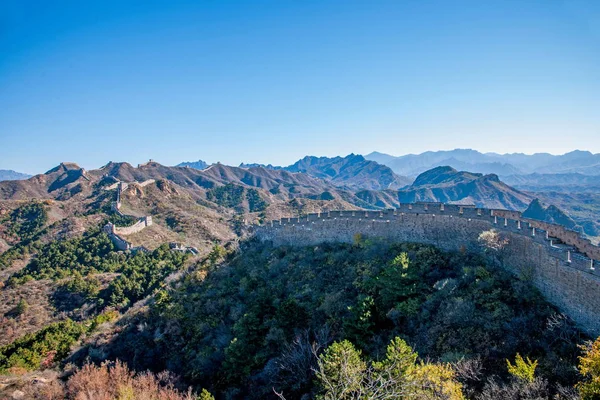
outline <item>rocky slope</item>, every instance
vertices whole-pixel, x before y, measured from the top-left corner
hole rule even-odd
[[[339,186],[346,186],[355,189],[377,190],[394,189],[398,189],[407,185],[410,183],[410,179],[395,174],[390,168],[373,161],[367,160],[362,156],[352,154],[345,157],[336,157],[332,158],[308,156],[298,161],[285,169],[292,172],[303,172],[316,177],[330,181]]]
[[[542,204],[539,199],[535,198],[530,204],[526,210],[522,214],[524,218],[529,218],[562,225],[570,229],[583,232],[582,227],[577,224],[571,217],[557,207],[553,205],[545,207]]]
[[[254,163],[248,164],[240,163],[240,168],[246,169],[263,168],[267,170],[277,171],[300,172],[330,182],[336,186],[352,190],[375,190],[398,189],[410,184],[411,179],[396,174],[387,166],[366,159],[360,155],[351,154],[345,157],[323,157],[307,156],[293,164],[286,167],[274,166],[270,164],[266,165]]]
[[[542,191],[585,192],[589,191],[598,192],[600,188],[600,175],[586,175],[579,173],[568,173],[546,174],[534,173],[525,175],[512,175],[503,177],[502,180],[506,183],[519,189],[531,191]]]
[[[431,169],[419,175],[411,186],[398,192],[399,201],[405,203],[421,201],[426,201],[475,205],[479,207],[500,208],[519,210],[525,209],[532,199],[531,195],[517,190],[501,182],[496,174],[485,175],[456,170],[448,166]]]

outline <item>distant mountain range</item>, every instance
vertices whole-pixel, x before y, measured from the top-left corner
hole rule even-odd
[[[191,162],[183,162],[177,165],[179,167],[187,167],[196,169],[201,170],[206,168],[210,165],[206,163],[206,162],[202,160],[197,160],[199,161]]]
[[[506,183],[522,190],[533,191],[568,191],[587,192],[589,191],[600,192],[600,175],[586,175],[578,173],[568,173],[546,174],[535,173],[524,175],[511,175],[502,177],[502,180]]]
[[[142,182],[149,179],[169,181],[188,192],[195,198],[206,199],[206,192],[220,186],[231,184],[262,190],[265,201],[286,201],[296,198],[320,200],[339,200],[356,207],[379,208],[395,207],[400,203],[427,201],[475,205],[483,207],[524,210],[534,197],[502,183],[496,174],[485,175],[456,170],[450,167],[438,167],[419,175],[411,185],[407,185],[408,181],[393,173],[391,169],[356,154],[345,157],[306,157],[291,166],[281,169],[272,169],[261,167],[238,168],[217,163],[200,170],[192,167],[168,167],[155,162],[143,164],[136,168],[127,163],[109,163],[97,170],[86,171],[73,163],[63,163],[44,174],[37,175],[27,180],[1,182],[0,187],[0,199],[54,198],[59,200],[92,195],[97,184],[108,178],[129,182]]]
[[[387,166],[366,159],[360,155],[351,154],[345,157],[322,157],[308,156],[287,167],[257,164],[240,164],[240,168],[247,169],[259,167],[270,170],[280,170],[297,173],[301,172],[316,178],[324,179],[339,187],[345,187],[351,189],[381,190],[390,189],[399,189],[411,183],[411,179],[396,174]],[[177,166],[187,166],[198,169],[206,168],[206,163],[200,161],[193,163],[182,163]]]
[[[13,180],[19,180],[26,179],[31,177],[31,175],[26,174],[17,172],[12,170],[0,170],[0,181]]]
[[[519,175],[536,173],[553,174],[579,173],[585,175],[600,175],[600,154],[594,154],[588,151],[574,151],[561,155],[553,155],[546,153],[538,153],[531,155],[517,153],[509,154],[483,153],[469,149],[457,149],[448,151],[431,151],[419,154],[411,154],[397,157],[377,152],[369,153],[365,158],[388,166],[397,174],[407,176],[415,176],[427,170],[440,166],[450,166],[458,170],[467,170],[473,172],[488,174],[492,173],[502,176]]]
[[[350,206],[368,208],[383,208],[397,206],[400,202],[433,201],[523,210],[530,203],[531,197],[499,181],[497,175],[484,175],[457,171],[449,167],[439,167],[419,175],[412,185],[405,185],[406,181],[391,172],[389,168],[355,155],[344,157],[327,158],[307,157],[285,169],[270,169],[262,167],[239,168],[216,163],[201,170],[187,167],[168,167],[155,162],[143,164],[136,168],[127,163],[109,163],[99,169],[87,171],[73,163],[63,163],[44,174],[37,175],[27,180],[0,182],[0,199],[19,200],[31,198],[53,198],[59,200],[93,196],[96,187],[109,178],[129,182],[141,182],[151,179],[158,181],[168,181],[180,188],[180,192],[188,192],[193,198],[208,199],[207,192],[224,185],[232,184],[260,190],[260,196],[269,203],[300,198],[342,202]]]
[[[473,150],[455,150],[397,157],[374,152],[366,157],[353,154],[343,157],[320,157],[308,156],[287,167],[255,164],[242,164],[238,167],[216,164],[208,165],[205,161],[186,162],[172,168],[152,161],[136,168],[127,163],[109,163],[99,169],[87,171],[73,163],[63,163],[44,174],[25,179],[0,182],[0,200],[23,200],[33,198],[67,200],[72,198],[91,199],[105,179],[115,179],[127,182],[141,182],[152,179],[174,185],[175,191],[199,202],[212,202],[218,196],[237,196],[235,190],[257,190],[256,194],[248,194],[254,204],[261,201],[268,205],[273,217],[290,214],[290,208],[299,207],[303,210],[367,208],[371,209],[396,207],[401,203],[428,201],[527,211],[532,218],[558,222],[573,229],[581,230],[593,237],[600,237],[600,175],[589,175],[581,172],[515,173],[543,168],[553,172],[568,168],[590,171],[597,156],[587,152],[574,152],[559,156],[544,154],[527,155],[517,154],[483,154]],[[488,170],[502,170],[509,175],[502,177],[495,173],[468,172],[449,165],[436,166],[416,174],[414,181],[393,171],[393,167],[409,174],[448,159],[457,165]],[[243,200],[235,209],[251,212],[255,207]],[[531,202],[538,197],[540,204]],[[541,201],[549,206],[541,206]]]

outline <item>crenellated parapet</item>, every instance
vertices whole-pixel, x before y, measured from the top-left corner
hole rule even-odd
[[[464,218],[468,220],[477,220],[491,222],[496,229],[529,236],[546,238],[545,243],[562,244],[574,247],[569,251],[581,253],[593,260],[600,261],[600,247],[593,245],[589,239],[583,237],[577,232],[559,225],[531,219],[523,218],[521,212],[508,210],[479,208],[472,206],[464,206],[451,204],[419,202],[419,203],[401,204],[397,209],[348,211],[327,211],[319,213],[312,213],[302,217],[291,217],[272,221],[266,224],[273,227],[285,225],[304,225],[315,222],[340,219],[365,221],[372,220],[378,221],[386,219],[396,221],[403,215],[408,214],[417,215],[444,216],[454,218]]]
[[[115,234],[122,235],[129,235],[137,233],[141,231],[147,227],[152,225],[152,216],[144,216],[139,219],[135,224],[127,227],[114,227],[113,230]]]
[[[479,208],[472,206],[435,203],[401,204],[399,208],[382,210],[328,211],[272,221],[254,228],[256,236],[262,240],[269,240],[278,245],[311,245],[329,241],[352,243],[357,234],[367,237],[379,237],[396,241],[417,242],[431,244],[446,250],[462,250],[482,251],[482,247],[478,239],[483,231],[495,229],[509,240],[504,253],[504,264],[515,273],[532,270],[533,282],[548,299],[572,318],[585,330],[592,334],[600,334],[600,248],[573,231],[561,226],[525,218],[518,211]]]

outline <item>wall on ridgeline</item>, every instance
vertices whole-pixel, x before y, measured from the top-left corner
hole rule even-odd
[[[117,234],[115,232],[115,227],[113,223],[108,223],[103,227],[103,231],[107,234],[115,246],[119,250],[124,251],[132,249],[132,244]]]
[[[124,251],[131,250],[147,251],[144,247],[134,248],[131,243],[124,239],[121,235],[130,235],[141,231],[147,227],[152,225],[152,216],[144,216],[137,221],[134,225],[126,227],[117,227],[111,223],[106,224],[103,228],[103,231],[108,234],[117,249]],[[121,207],[121,193],[127,188],[129,184],[124,182],[118,182],[108,187],[112,189],[117,188],[115,201],[111,205],[112,210],[117,214],[121,216],[126,216],[120,211]],[[150,179],[139,184],[139,185],[143,187],[156,181]]]
[[[480,233],[494,228],[510,239],[505,250],[504,264],[515,273],[526,273],[531,276],[534,284],[548,300],[573,319],[583,330],[592,335],[600,335],[600,249],[577,233],[560,226],[523,218],[519,212],[434,203],[401,204],[398,209],[378,211],[334,211],[309,215],[299,218],[286,218],[255,227],[255,234],[259,239],[272,242],[276,245],[312,245],[324,242],[338,242],[353,243],[356,233],[368,237],[379,237],[400,242],[416,242],[430,244],[445,250],[460,250],[481,251],[481,245],[478,240]]]
[[[152,216],[145,216],[139,219],[134,225],[126,227],[119,227],[113,226],[113,233],[120,235],[130,235],[141,231],[147,227],[152,225]]]

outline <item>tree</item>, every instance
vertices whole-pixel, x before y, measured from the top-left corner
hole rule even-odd
[[[205,389],[203,389],[198,398],[198,400],[215,400],[214,396],[213,396]]]
[[[19,316],[25,313],[29,307],[29,306],[26,300],[22,298],[21,298],[18,303],[15,310],[15,313]]]
[[[354,307],[348,307],[348,310],[352,313],[350,317],[344,320],[344,328],[348,336],[357,343],[360,347],[364,348],[369,339],[372,335],[375,324],[373,320],[375,303],[371,296],[365,296],[358,299],[358,304]]]
[[[593,400],[600,399],[600,336],[592,343],[586,346],[580,346],[584,353],[583,355],[579,357],[579,364],[578,368],[580,373],[585,379],[584,381],[578,382],[576,386],[583,400]]]
[[[417,284],[421,280],[415,267],[411,267],[409,258],[407,252],[402,252],[393,259],[390,264],[386,266],[378,278],[378,283],[381,300],[384,309],[390,309],[398,303],[406,300],[417,293],[419,288]]]
[[[455,371],[451,368],[449,364],[439,364],[425,363],[421,362],[414,371],[414,378],[418,385],[414,398],[421,399],[434,399],[457,400],[463,400],[462,385],[456,379]]]
[[[532,361],[527,357],[526,361],[518,352],[516,355],[514,366],[507,358],[507,367],[510,374],[518,379],[531,383],[535,380],[535,370],[538,364],[538,360]]]
[[[361,399],[377,400],[401,398],[463,400],[462,386],[455,378],[455,373],[448,364],[433,364],[421,362],[417,364],[417,355],[405,341],[397,337],[388,345],[385,359],[379,362],[373,362],[369,366],[361,359],[361,355],[348,340],[331,345],[319,359],[316,375],[324,395],[318,398],[325,400],[342,399],[363,400]]]
[[[353,242],[354,246],[359,247],[362,245],[363,241],[363,237],[361,233],[355,233],[353,236]]]
[[[214,244],[214,245],[211,251],[208,255],[208,259],[210,263],[211,266],[213,266],[226,255],[226,251],[223,247],[218,244]]]
[[[318,370],[315,372],[324,392],[319,398],[325,400],[332,400],[355,399],[357,394],[361,392],[361,385],[366,368],[366,364],[361,358],[361,352],[355,348],[353,344],[347,340],[333,343],[319,358],[318,363]]]

